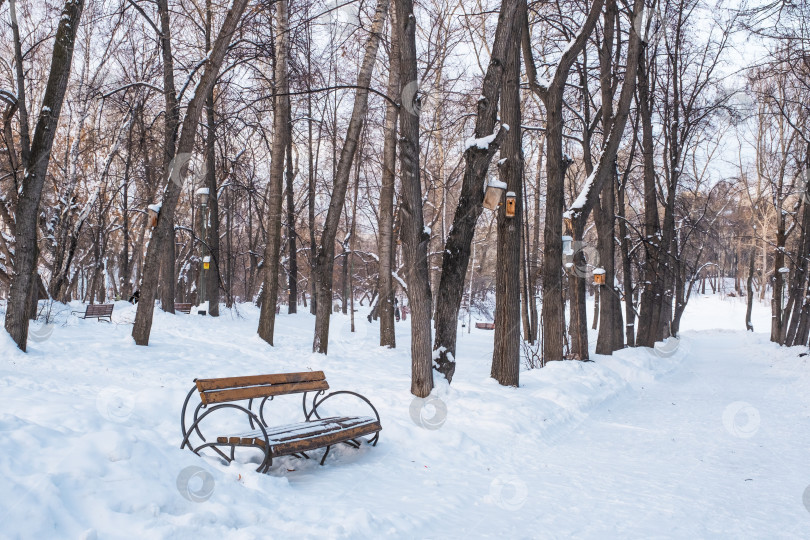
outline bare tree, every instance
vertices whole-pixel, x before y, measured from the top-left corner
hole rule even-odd
[[[181,182],[176,180],[183,178],[188,166],[188,160],[182,158],[173,162],[173,166],[165,169],[167,173],[167,183],[164,189],[157,223],[146,251],[140,297],[132,334],[137,345],[148,345],[152,322],[161,257],[168,244],[174,237],[174,214],[181,188]],[[189,156],[195,141],[198,121],[202,112],[206,97],[214,83],[227,51],[228,46],[249,0],[235,0],[226,16],[217,38],[208,56],[203,73],[196,87],[194,95],[188,105],[175,150],[174,136],[166,130],[166,156]],[[170,42],[170,25],[166,0],[158,0],[159,11],[161,12],[161,34],[160,39],[163,46],[164,71],[167,69],[165,63],[171,57]],[[167,106],[167,117],[172,115],[173,107]],[[172,101],[170,95],[167,103]]]
[[[288,0],[280,0],[276,7],[275,85],[273,129],[268,197],[268,210],[266,218],[266,245],[264,255],[264,284],[262,289],[261,310],[258,329],[259,336],[272,346],[274,342],[275,316],[278,299],[282,220],[282,199],[284,188],[284,168],[286,152],[290,143],[289,138],[290,134],[289,125],[291,118],[290,111],[288,66],[289,38]]]
[[[332,307],[332,293],[335,239],[344,203],[353,162],[357,148],[359,138],[368,109],[368,90],[389,4],[389,0],[378,0],[365,51],[363,60],[357,79],[355,98],[351,119],[337,166],[334,183],[316,262],[316,318],[313,351],[326,354],[328,349],[329,323]]]
[[[425,229],[423,217],[419,157],[419,126],[420,98],[417,92],[417,64],[415,31],[416,23],[412,0],[396,0],[397,25],[400,50],[400,76],[402,101],[400,112],[400,143],[401,201],[399,217],[401,225],[401,237],[407,287],[407,293],[412,315],[411,326],[411,393],[419,397],[425,397],[430,394],[433,386],[431,347],[431,325],[432,303],[427,256],[427,248],[431,233]]]
[[[66,0],[55,38],[48,81],[33,138],[28,148],[27,137],[28,122],[26,110],[21,48],[19,33],[16,29],[15,0],[10,0],[10,7],[14,29],[18,84],[17,102],[20,114],[26,116],[22,123],[26,133],[23,139],[22,161],[26,164],[22,187],[16,206],[15,217],[15,250],[14,267],[5,319],[5,327],[21,351],[26,351],[28,333],[29,305],[34,285],[39,285],[39,278],[36,270],[39,253],[37,242],[37,221],[41,197],[57,127],[70,74],[75,41],[85,0]]]
[[[559,61],[552,70],[550,80],[541,83],[538,79],[530,42],[528,19],[525,23],[523,39],[524,60],[530,87],[544,103],[546,110],[546,188],[547,192],[544,234],[542,310],[543,334],[543,356],[546,361],[563,359],[563,342],[565,334],[565,319],[563,295],[563,284],[562,239],[564,196],[564,176],[570,162],[563,152],[563,95],[570,70],[591,34],[602,11],[603,0],[595,0],[588,11],[584,21],[574,35],[573,39],[564,50]]]
[[[394,202],[396,171],[397,126],[398,110],[397,104],[387,100],[385,107],[384,141],[380,196],[378,253],[379,257],[378,287],[379,291],[380,346],[394,348],[396,344],[394,321],[395,317],[393,273],[396,246],[394,236]],[[400,84],[399,63],[399,46],[396,7],[393,3],[390,7],[391,32],[389,58],[390,63],[387,90],[388,97],[395,96],[399,91]]]
[[[516,25],[507,49],[502,92],[500,97],[504,129],[508,129],[500,154],[499,169],[501,181],[507,185],[506,204],[502,204],[498,212],[498,232],[496,284],[495,334],[491,376],[504,386],[519,386],[520,352],[520,282],[523,225],[523,177],[524,161],[522,145],[520,87],[520,63],[521,25]],[[517,14],[518,22],[525,17],[525,3],[522,3]]]
[[[455,362],[458,315],[464,291],[464,285],[476,223],[482,211],[485,178],[492,158],[497,151],[505,133],[503,129],[494,132],[497,121],[498,105],[508,47],[513,44],[510,38],[515,31],[519,0],[504,0],[501,7],[490,59],[482,85],[481,96],[477,102],[477,112],[474,136],[466,146],[464,154],[465,165],[460,196],[455,212],[451,229],[447,237],[442,256],[442,270],[437,299],[435,350],[437,354],[436,369],[451,382],[455,369]]]

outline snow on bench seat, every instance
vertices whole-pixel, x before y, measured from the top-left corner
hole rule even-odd
[[[376,418],[370,417],[330,417],[313,421],[268,428],[266,430],[271,448],[271,452],[274,457],[293,454],[324,447],[373,433],[381,430],[380,422]],[[216,439],[218,443],[242,446],[265,446],[264,436],[261,430],[255,430],[234,436],[221,436]]]

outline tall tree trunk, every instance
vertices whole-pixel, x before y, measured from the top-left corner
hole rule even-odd
[[[383,161],[380,196],[378,246],[379,265],[378,278],[379,299],[378,304],[378,311],[380,323],[380,347],[396,348],[394,317],[394,286],[392,273],[394,269],[395,246],[393,226],[394,222],[394,205],[398,108],[394,103],[386,102],[384,126]],[[389,97],[398,95],[400,83],[399,70],[399,61],[398,22],[395,5],[391,5],[390,10],[391,24],[391,39],[389,62],[389,73],[387,91]]]
[[[176,149],[180,117],[180,107],[177,96],[174,75],[174,62],[170,30],[171,24],[168,0],[156,0],[161,27],[161,33],[158,37],[160,42],[163,67],[165,113],[164,124],[163,169],[164,178],[174,174],[176,178],[181,178],[180,172],[175,164],[182,168],[187,165],[190,156],[176,155]],[[153,233],[149,246],[158,249],[152,262],[148,252],[144,266],[155,265],[163,269],[162,271],[155,269],[154,286],[159,288],[162,309],[174,314],[174,272],[173,247],[170,253],[165,241],[171,227],[173,230],[173,214],[172,221]],[[137,327],[138,335],[135,342],[144,341],[143,334],[151,330],[151,313],[150,311],[149,329],[140,328],[147,322],[145,317],[137,317],[133,332],[134,337]],[[140,304],[145,307],[143,292],[149,293],[153,283],[143,283]],[[145,267],[144,278],[149,271]],[[144,340],[148,343],[148,334]],[[176,156],[180,159],[174,162]],[[160,275],[161,281],[156,280]],[[138,312],[142,311],[140,305]]]
[[[28,332],[28,302],[37,272],[37,263],[39,252],[37,242],[37,221],[41,196],[57,126],[70,74],[75,40],[85,0],[66,0],[56,33],[48,81],[43,98],[41,111],[38,119],[25,168],[25,175],[15,214],[15,249],[14,268],[5,317],[5,328],[21,350],[26,351]],[[18,81],[19,87],[24,92],[24,79]],[[19,47],[18,37],[14,46]]]
[[[525,226],[527,220],[524,215],[523,220],[524,224],[521,229],[520,264],[520,269],[521,317],[523,325],[523,338],[527,343],[532,343],[530,315],[529,312],[529,302],[528,275],[526,246],[529,242],[528,237],[528,232]],[[523,186],[524,191],[520,196],[521,201],[525,204],[526,200],[525,193],[525,182]],[[524,213],[525,215],[525,205],[524,207]]]
[[[614,351],[623,348],[624,336],[621,330],[621,312],[619,296],[615,286],[616,275],[614,242],[615,236],[614,216],[615,212],[614,195],[614,181],[605,183],[601,198],[601,205],[594,209],[594,218],[597,225],[598,245],[600,256],[600,263],[605,272],[605,285],[601,287],[600,293],[604,293],[600,299],[600,320],[596,351],[597,354],[610,355]],[[617,325],[619,329],[618,337],[616,331]]]
[[[589,38],[602,12],[603,0],[594,0],[585,20],[573,40],[564,51],[548,85],[539,85],[529,42],[527,17],[524,17],[524,35],[523,42],[524,60],[530,87],[543,101],[546,109],[546,208],[544,234],[542,312],[543,334],[543,358],[545,362],[563,359],[565,335],[565,305],[563,297],[563,276],[562,241],[565,173],[571,162],[563,152],[563,96],[570,69]]]
[[[207,96],[216,79],[229,45],[232,36],[249,0],[234,0],[232,7],[227,13],[217,39],[209,53],[207,62],[192,99],[188,104],[176,150],[179,159],[174,162],[174,166],[167,168],[168,181],[164,190],[157,225],[151,235],[144,262],[140,299],[133,328],[132,335],[137,345],[148,345],[151,330],[160,258],[160,254],[173,234],[174,213],[182,187],[183,179],[196,138],[197,126]],[[166,0],[158,0],[159,11],[161,12],[161,40],[164,52],[164,64],[168,58],[171,63],[170,24]],[[173,138],[167,137],[165,155],[175,155]],[[168,71],[164,65],[164,73]]]
[[[643,166],[644,206],[644,251],[645,255],[643,288],[640,301],[639,324],[636,345],[653,348],[659,332],[655,323],[659,317],[662,291],[658,277],[660,235],[656,180],[653,127],[652,126],[652,98],[650,92],[650,82],[648,70],[648,63],[645,44],[640,53],[639,67],[637,76],[638,92],[638,113],[641,121],[642,133],[641,145]]]
[[[276,48],[274,114],[273,133],[266,226],[267,236],[264,257],[264,277],[258,333],[261,338],[271,345],[274,345],[274,329],[276,310],[278,299],[282,218],[282,199],[284,188],[284,166],[289,134],[290,110],[288,67],[289,39],[288,0],[279,0],[276,9]]]
[[[430,235],[426,232],[423,219],[419,155],[420,151],[419,134],[420,101],[415,89],[417,84],[417,65],[415,32],[416,24],[412,0],[396,0],[397,24],[400,48],[400,73],[402,101],[400,119],[401,132],[400,145],[400,163],[402,200],[400,206],[401,237],[408,296],[411,312],[411,357],[412,362],[411,383],[411,393],[423,398],[429,395],[433,387],[431,348],[431,323],[432,303],[427,256],[427,251]]]
[[[627,169],[617,191],[617,209],[621,259],[626,322],[624,328],[627,347],[635,347],[635,314],[633,296],[632,266],[630,255],[630,242],[626,219],[625,199],[626,187],[630,170],[634,159],[636,146],[635,139],[631,148]],[[633,129],[637,129],[637,123]]]
[[[306,50],[307,72],[306,82],[307,94],[307,114],[308,168],[308,191],[307,195],[308,211],[308,221],[310,249],[308,282],[310,294],[310,302],[309,306],[311,314],[316,314],[316,281],[317,273],[316,268],[317,250],[315,226],[316,171],[313,148],[313,132],[312,125],[313,119],[311,86],[313,74],[311,61],[312,45],[312,32],[311,25],[307,25],[306,36]],[[309,3],[306,12],[309,17]]]
[[[131,226],[129,214],[129,190],[133,148],[132,134],[134,121],[128,130],[127,149],[124,172],[124,176],[121,190],[122,214],[122,242],[120,256],[121,275],[120,279],[121,295],[123,299],[128,300],[132,294],[132,267],[130,259],[130,246]]]
[[[294,188],[294,178],[297,172],[293,163],[292,150],[292,123],[288,121],[288,144],[286,152],[287,159],[286,184],[287,222],[287,242],[289,258],[289,276],[288,313],[291,314],[297,313],[298,293],[298,276],[297,253],[296,230],[296,217],[293,192]]]
[[[348,250],[348,283],[349,311],[352,333],[356,332],[355,323],[354,290],[354,255],[356,247],[357,209],[359,194],[360,172],[360,158],[356,162],[354,187],[353,194],[351,224],[349,235]],[[360,151],[362,155],[362,141]]]
[[[602,63],[603,84],[602,88],[604,139],[602,153],[597,166],[568,212],[574,223],[586,221],[591,209],[598,204],[601,196],[601,215],[596,215],[600,260],[606,271],[606,284],[603,292],[610,293],[600,297],[600,328],[605,327],[605,335],[600,329],[600,339],[603,343],[602,347],[597,346],[597,351],[607,354],[623,346],[624,339],[621,324],[622,314],[615,289],[614,248],[614,220],[615,200],[614,195],[617,152],[622,139],[634,94],[641,41],[636,22],[643,19],[644,0],[635,0],[631,17],[633,22],[630,26],[625,78],[615,112],[607,105],[612,103],[613,89],[605,80],[610,72],[609,57],[603,52]],[[610,0],[606,12],[616,14],[616,0]],[[582,240],[575,236],[574,240]],[[587,336],[579,339],[586,340]]]
[[[574,244],[575,248],[572,258],[572,271],[568,273],[569,292],[570,296],[569,311],[569,334],[571,341],[571,350],[569,355],[571,359],[580,360],[589,360],[589,351],[587,323],[587,308],[586,304],[588,283],[585,281],[588,276],[588,263],[594,264],[596,262],[587,260],[584,240],[585,220],[577,220],[572,223],[572,229],[565,232],[576,240]],[[594,325],[596,325],[597,316],[595,311],[594,318]],[[586,170],[593,167],[588,167],[588,160],[586,160]]]
[[[465,166],[460,195],[450,231],[447,237],[442,256],[442,269],[438,292],[436,316],[436,334],[433,349],[437,352],[436,368],[450,383],[455,370],[455,362],[458,315],[464,292],[464,286],[476,224],[483,208],[484,182],[491,161],[506,131],[502,126],[492,142],[479,144],[474,142],[493,135],[497,120],[498,106],[507,49],[511,42],[510,38],[520,20],[517,16],[519,0],[503,0],[501,7],[490,59],[482,85],[481,97],[477,100],[477,113],[474,139],[467,142],[464,154]]]
[[[218,204],[218,190],[216,168],[216,130],[214,86],[212,86],[206,97],[206,138],[205,142],[206,164],[205,178],[208,191],[208,203],[209,215],[208,232],[206,240],[212,268],[206,272],[206,293],[208,301],[208,316],[219,317],[220,286],[223,268],[220,252],[220,224]],[[206,50],[210,50],[213,36],[211,0],[206,0]]]
[[[498,232],[496,274],[496,298],[494,347],[491,374],[502,386],[519,386],[520,356],[520,285],[523,221],[523,173],[524,161],[521,142],[520,79],[520,52],[521,26],[517,25],[511,36],[511,45],[507,50],[501,100],[502,119],[511,127],[504,138],[499,165],[500,180],[507,184],[507,203],[501,205],[498,211]],[[510,195],[515,198],[514,217],[508,216]],[[518,17],[524,17],[525,2],[518,11]]]
[[[538,339],[538,326],[539,320],[536,300],[538,289],[538,280],[540,273],[539,261],[540,245],[540,222],[541,194],[542,150],[542,140],[538,147],[537,175],[535,189],[532,240],[531,244],[529,290],[532,344]]]
[[[347,233],[347,236],[341,244],[343,252],[341,258],[342,265],[341,266],[341,286],[340,290],[341,302],[341,311],[344,315],[348,313],[348,298],[349,294],[348,287],[348,272],[349,258],[348,241],[350,240]]]
[[[782,306],[784,291],[784,274],[779,270],[784,267],[785,263],[784,249],[785,243],[785,221],[783,216],[778,213],[778,221],[776,239],[776,245],[774,251],[774,278],[772,300],[771,337],[771,341],[782,344],[781,338],[783,321],[783,313]]]
[[[318,252],[316,266],[316,315],[313,351],[326,354],[328,349],[329,325],[332,305],[335,240],[345,199],[349,178],[359,139],[368,108],[368,90],[390,0],[378,0],[365,51],[363,60],[357,79],[356,90],[352,114],[336,171],[333,190]]]

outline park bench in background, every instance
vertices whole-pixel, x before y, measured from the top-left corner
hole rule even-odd
[[[191,303],[179,303],[175,302],[174,306],[175,312],[181,312],[186,314],[190,314],[191,309],[192,305]]]
[[[362,437],[373,434],[367,443],[376,446],[381,428],[379,414],[369,400],[357,393],[348,391],[337,391],[324,395],[329,386],[322,371],[263,375],[210,379],[195,379],[195,385],[188,393],[181,412],[182,448],[187,446],[198,455],[204,448],[210,448],[227,461],[233,461],[236,447],[255,448],[262,452],[263,458],[256,471],[267,472],[272,464],[272,458],[289,455],[310,459],[306,452],[322,448],[327,448],[319,464],[323,465],[331,446],[343,443],[358,449]],[[270,427],[265,420],[264,407],[267,401],[278,395],[303,394],[304,422]],[[211,414],[224,409],[239,411],[245,415],[243,424],[251,429],[243,432],[233,429],[210,440],[203,436],[200,425]],[[317,409],[326,400],[337,395],[349,395],[360,399],[370,407],[375,416],[337,416],[321,418]],[[187,424],[187,409],[190,401],[197,393],[200,401]],[[307,395],[314,391],[309,411],[307,407]],[[201,439],[195,448],[191,441],[192,437]]]
[[[493,322],[476,322],[475,325],[476,329],[494,330],[495,326]]]
[[[114,304],[89,304],[84,313],[80,318],[84,319],[95,318],[99,320],[107,319],[111,323],[111,316],[114,308]],[[81,313],[81,311],[73,311],[70,313]]]

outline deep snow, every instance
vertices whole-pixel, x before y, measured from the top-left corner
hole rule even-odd
[[[810,496],[810,463],[805,459],[809,441],[810,371],[802,348],[781,349],[769,343],[766,334],[744,333],[744,302],[711,297],[692,300],[684,317],[683,339],[651,349],[626,350],[591,362],[555,362],[542,369],[521,372],[521,388],[502,388],[489,377],[493,332],[474,330],[460,335],[456,376],[451,387],[440,386],[426,402],[409,395],[408,324],[397,324],[397,350],[377,348],[377,327],[358,314],[356,334],[350,334],[348,317],[333,315],[328,357],[310,353],[314,318],[307,313],[277,318],[277,347],[269,347],[255,335],[258,311],[248,304],[217,319],[156,312],[150,347],[136,347],[129,336],[135,307],[117,302],[112,324],[79,320],[63,305],[52,327],[35,326],[28,354],[17,351],[4,331],[0,338],[0,538],[282,538],[286,537],[509,538],[617,538],[662,537],[810,538]],[[307,370],[323,369],[333,389],[351,389],[368,396],[380,411],[383,427],[378,447],[333,449],[324,467],[292,458],[277,460],[269,475],[257,475],[254,462],[227,466],[180,449],[179,408],[194,378]],[[300,420],[300,396],[289,396],[268,405],[272,424]],[[756,305],[754,328],[765,333],[770,319],[766,306]],[[341,412],[358,413],[346,402]]]

